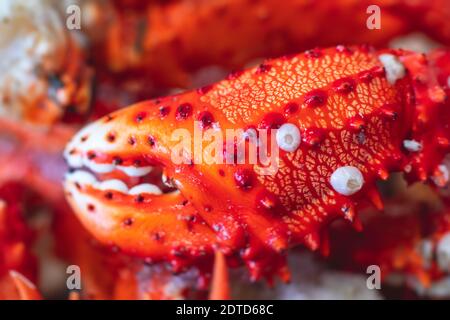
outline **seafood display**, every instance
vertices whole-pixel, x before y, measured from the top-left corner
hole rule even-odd
[[[445,1],[303,1],[242,0],[104,1],[21,1],[5,0],[0,3],[0,246],[0,299],[261,299],[371,299],[450,298],[450,4]],[[369,285],[369,270],[380,270],[376,289]]]

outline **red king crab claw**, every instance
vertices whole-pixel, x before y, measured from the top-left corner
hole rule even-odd
[[[305,53],[267,61],[257,67],[231,75],[221,82],[182,94],[143,102],[108,115],[80,131],[67,146],[65,156],[72,170],[66,177],[65,188],[69,200],[83,224],[95,237],[104,243],[117,246],[130,255],[168,261],[180,269],[220,249],[230,265],[241,260],[249,267],[252,279],[271,278],[275,273],[285,280],[290,277],[285,262],[286,249],[299,244],[328,253],[326,225],[334,219],[344,218],[360,229],[356,210],[370,201],[383,207],[374,182],[378,179],[386,179],[391,171],[405,171],[411,181],[432,179],[439,171],[441,177],[449,176],[441,164],[449,149],[450,111],[444,87],[439,84],[434,63],[428,56],[400,50],[375,50],[366,46],[350,47],[338,46],[334,48],[309,50]],[[245,156],[233,153],[243,143]],[[251,155],[257,151],[260,157],[252,162]],[[236,130],[229,140],[228,130]],[[269,149],[265,157],[261,156],[263,149]],[[213,159],[204,156],[209,149]]]

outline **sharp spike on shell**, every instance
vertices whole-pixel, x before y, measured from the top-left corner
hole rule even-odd
[[[378,190],[374,187],[374,188],[369,189],[367,193],[369,198],[372,203],[377,209],[381,211],[384,209],[384,205],[380,194]]]

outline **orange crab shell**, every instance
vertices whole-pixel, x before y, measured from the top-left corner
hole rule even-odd
[[[312,249],[318,249],[326,224],[339,217],[344,217],[360,228],[355,210],[369,198],[380,205],[374,182],[379,178],[386,179],[390,172],[407,168],[411,179],[425,179],[432,175],[448,151],[448,146],[437,146],[432,137],[434,133],[448,137],[447,121],[449,114],[445,99],[435,99],[428,89],[442,90],[436,80],[436,71],[428,66],[427,57],[410,52],[387,50],[378,52],[367,46],[354,47],[339,46],[335,48],[310,50],[304,53],[264,62],[260,66],[229,76],[226,80],[194,91],[141,103],[114,113],[88,126],[73,138],[65,153],[70,164],[79,169],[85,164],[94,172],[101,166],[112,166],[110,176],[130,181],[117,171],[116,165],[139,169],[150,167],[161,167],[166,176],[173,180],[179,192],[157,195],[149,193],[134,195],[115,190],[99,190],[97,181],[102,175],[84,180],[72,174],[65,185],[69,201],[86,228],[102,242],[122,248],[129,254],[188,263],[218,247],[229,257],[241,257],[249,267],[253,278],[270,275],[277,271],[284,279],[288,277],[284,262],[284,251],[291,246],[302,242]],[[243,164],[217,164],[199,163],[190,155],[183,153],[185,164],[173,163],[172,150],[179,150],[179,139],[173,139],[174,130],[180,129],[194,137],[197,127],[212,128],[225,136],[225,129],[276,128],[291,122],[300,129],[302,141],[294,152],[280,151],[278,169],[274,175],[265,175],[259,165]],[[357,169],[363,178],[362,190],[354,194],[341,194],[329,180],[337,169],[349,166]],[[405,139],[419,139],[424,150],[404,150]],[[403,72],[397,74],[392,69],[392,60]],[[326,240],[321,248],[327,252]],[[381,61],[387,57],[389,64]]]

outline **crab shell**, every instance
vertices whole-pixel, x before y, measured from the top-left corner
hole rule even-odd
[[[356,228],[360,227],[355,210],[370,199],[379,207],[383,206],[374,185],[378,178],[386,179],[390,172],[405,170],[410,180],[426,180],[437,172],[444,156],[448,152],[449,112],[444,89],[439,85],[432,61],[422,54],[390,50],[376,51],[368,46],[350,47],[339,46],[334,48],[310,50],[302,54],[267,61],[257,67],[230,75],[226,80],[200,89],[173,96],[143,102],[111,114],[86,127],[75,136],[66,148],[65,156],[72,169],[64,182],[67,198],[85,227],[101,242],[117,246],[128,254],[172,262],[178,269],[191,264],[219,249],[232,261],[245,261],[253,279],[278,273],[283,279],[289,278],[285,263],[285,249],[300,243],[327,253],[326,227],[330,221],[340,217],[351,221]],[[268,139],[276,132],[288,140],[277,139],[278,148],[277,169],[269,175],[261,163],[205,163],[197,160],[173,133],[178,129],[194,138],[188,144],[194,151],[195,130],[208,129],[226,136],[225,129],[269,129]],[[161,185],[152,174],[161,170],[177,191],[161,192]],[[181,156],[183,163],[174,163],[173,154]],[[128,189],[143,182],[152,183],[143,187]],[[224,159],[234,158],[226,148]],[[211,143],[202,141],[203,150]],[[293,129],[285,124],[294,125],[298,130]],[[82,172],[87,167],[92,173]]]

